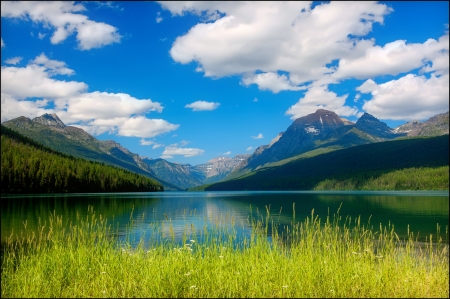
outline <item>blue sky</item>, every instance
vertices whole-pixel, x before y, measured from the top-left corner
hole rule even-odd
[[[115,140],[133,153],[152,158],[162,157],[172,162],[196,165],[222,155],[232,157],[237,154],[252,153],[257,146],[267,144],[297,118],[314,112],[320,108],[331,110],[354,122],[366,111],[393,127],[414,119],[424,120],[449,110],[449,67],[448,2],[175,2],[1,2],[1,118],[2,122],[19,116],[36,117],[46,113],[56,113],[66,125],[78,126],[101,140]]]

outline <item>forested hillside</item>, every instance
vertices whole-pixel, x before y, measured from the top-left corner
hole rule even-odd
[[[61,193],[68,192],[73,193],[96,192],[114,192],[163,191],[162,185],[158,182],[147,177],[122,169],[66,155],[46,147],[1,125],[1,193]]]
[[[418,190],[449,190],[449,176],[448,172],[449,158],[449,135],[434,137],[417,137],[357,146],[297,160],[278,166],[262,168],[236,179],[221,182],[207,186],[203,186],[204,190],[212,191],[227,190]]]

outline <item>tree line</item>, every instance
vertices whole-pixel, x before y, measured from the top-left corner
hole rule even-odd
[[[86,193],[109,192],[140,192],[163,191],[162,185],[151,178],[116,167],[63,154],[46,147],[2,125],[1,130],[1,193]]]

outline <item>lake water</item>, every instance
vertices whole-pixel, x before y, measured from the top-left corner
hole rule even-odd
[[[441,234],[447,244],[446,231],[449,220],[449,191],[406,192],[402,191],[384,192],[365,192],[361,191],[351,192],[261,192],[250,191],[246,192],[174,192],[140,193],[82,194],[30,195],[2,195],[1,224],[1,242],[13,232],[19,232],[24,226],[25,220],[29,229],[36,228],[39,220],[48,221],[50,213],[63,216],[63,219],[75,219],[77,214],[84,216],[88,213],[88,207],[92,206],[97,215],[101,214],[117,229],[121,238],[127,233],[137,239],[154,223],[163,224],[167,236],[170,227],[177,238],[180,238],[187,227],[196,230],[217,226],[232,227],[241,235],[248,235],[251,231],[250,220],[265,219],[268,208],[274,221],[282,227],[290,224],[294,218],[293,207],[295,203],[295,221],[304,221],[312,212],[324,221],[328,215],[333,216],[340,207],[340,216],[355,218],[359,216],[362,224],[367,224],[369,220],[375,231],[379,229],[381,223],[383,227],[390,223],[394,225],[395,231],[401,239],[406,238],[408,227],[420,241],[425,241],[432,233],[435,238],[438,224],[441,228]],[[131,215],[134,221],[133,229],[129,227]]]

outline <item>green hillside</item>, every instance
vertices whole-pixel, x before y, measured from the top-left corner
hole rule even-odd
[[[421,189],[448,190],[449,140],[449,135],[434,137],[418,137],[361,145],[294,160],[278,166],[266,167],[234,179],[204,186],[204,190],[212,191],[227,190],[312,190],[316,189],[325,190],[414,190]]]
[[[113,192],[164,191],[160,183],[145,176],[123,169],[63,154],[51,149],[1,125],[1,193],[60,193],[69,192],[73,193],[96,192]]]

